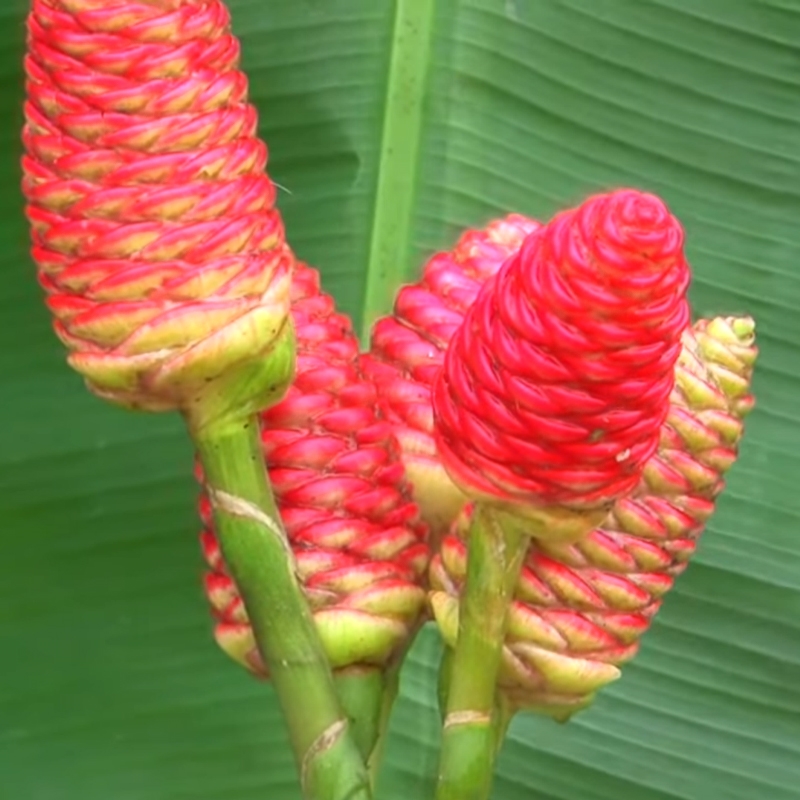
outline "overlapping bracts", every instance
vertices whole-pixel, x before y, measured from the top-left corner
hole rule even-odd
[[[433,393],[437,449],[451,478],[474,498],[535,508],[601,509],[630,492],[638,482],[644,463],[653,455],[667,410],[682,334],[688,322],[689,269],[684,257],[682,228],[660,199],[634,190],[622,190],[591,198],[575,209],[564,212],[527,238],[517,254],[485,285],[450,344]]]
[[[426,520],[434,530],[446,530],[466,500],[462,492],[454,485],[441,465],[434,440],[431,388],[435,376],[444,361],[445,350],[485,281],[497,272],[507,258],[517,251],[525,237],[539,228],[538,222],[517,214],[511,214],[492,222],[483,229],[465,231],[452,251],[436,253],[424,266],[420,280],[399,290],[392,314],[379,320],[373,328],[370,351],[362,357],[362,366],[366,375],[376,383],[385,414],[392,421],[416,499]]]
[[[297,336],[297,375],[284,400],[261,415],[264,458],[297,564],[297,570],[328,655],[335,668],[359,664],[385,664],[405,642],[420,621],[426,599],[422,585],[428,562],[426,530],[413,503],[390,424],[377,413],[377,387],[363,378],[358,369],[358,343],[348,318],[336,312],[332,298],[320,291],[317,272],[299,263],[294,274],[292,288],[292,316]],[[210,570],[205,583],[207,595],[217,616],[216,638],[224,650],[258,674],[265,674],[238,590],[228,575],[213,530],[208,499],[201,498],[201,513],[206,527],[200,539]]]
[[[743,431],[743,419],[754,405],[749,387],[756,356],[753,321],[748,318],[720,318],[699,322],[685,334],[675,382],[657,453],[648,460],[640,483],[632,495],[618,499],[608,520],[576,544],[533,539],[511,607],[499,687],[513,707],[534,709],[563,718],[589,703],[598,689],[619,676],[619,667],[635,656],[641,636],[647,630],[665,595],[687,564],[724,485],[724,475],[734,463]],[[445,639],[453,646],[457,629],[458,595],[466,573],[469,513],[466,509],[431,564],[432,604]]]
[[[28,23],[23,183],[33,235],[33,253],[59,336],[71,351],[70,361],[96,392],[124,405],[155,410],[187,407],[221,376],[230,382],[237,371],[262,360],[286,333],[292,258],[285,245],[281,219],[274,207],[275,189],[265,171],[267,148],[256,136],[257,113],[247,99],[248,81],[239,68],[239,43],[231,33],[229,13],[219,0],[153,0],[121,3],[96,0],[32,0]],[[262,379],[274,385],[275,375]],[[267,390],[256,384],[254,394]]]

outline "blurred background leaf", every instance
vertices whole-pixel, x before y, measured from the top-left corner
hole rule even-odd
[[[790,800],[800,798],[800,367],[800,9],[799,0],[465,0],[403,0],[412,13],[436,15],[420,126],[410,131],[421,157],[408,167],[408,277],[433,249],[451,245],[460,227],[478,225],[509,209],[543,217],[597,189],[626,184],[659,192],[685,223],[696,278],[691,297],[699,314],[748,311],[757,317],[762,351],[756,386],[759,401],[739,464],[694,564],[669,598],[638,659],[589,711],[565,726],[530,718],[516,720],[499,766],[497,800]],[[34,279],[18,187],[25,0],[5,0],[0,9],[0,141],[2,293],[0,297],[0,565],[0,798],[12,800],[294,800],[298,795],[288,748],[271,692],[228,662],[213,646],[200,586],[190,449],[177,418],[127,415],[92,398],[65,365]],[[267,142],[291,241],[301,257],[322,268],[326,288],[360,321],[364,311],[376,185],[389,166],[380,156],[390,53],[404,31],[395,27],[393,3],[357,0],[229,0]],[[425,797],[433,782],[437,733],[434,685],[439,646],[429,630],[416,647],[404,676],[380,795],[387,800]]]

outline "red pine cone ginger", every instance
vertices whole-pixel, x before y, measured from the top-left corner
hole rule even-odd
[[[220,381],[250,385],[253,408],[262,407],[291,376],[291,344],[288,315],[291,257],[285,246],[281,218],[274,208],[275,188],[265,172],[267,148],[256,136],[257,113],[247,101],[248,81],[239,68],[239,43],[229,30],[230,16],[221,0],[116,0],[32,0],[29,13],[23,171],[35,259],[58,335],[71,352],[69,361],[95,392],[125,406],[156,410],[184,408],[219,389]],[[264,356],[279,344],[289,353],[271,367]]]
[[[658,453],[648,461],[638,488],[631,496],[618,500],[606,521],[576,545],[533,540],[511,607],[500,684],[512,708],[538,710],[561,719],[590,703],[596,690],[619,677],[619,666],[632,659],[664,596],[685,568],[724,485],[723,476],[734,462],[743,430],[743,418],[754,406],[749,386],[756,355],[752,319],[717,319],[699,322],[685,334],[667,419],[662,428]],[[445,640],[454,647],[457,625],[459,588],[466,574],[466,538],[470,514],[464,513],[431,564],[431,601]]]
[[[683,252],[683,231],[660,199],[631,189],[590,198],[576,209],[562,213],[526,239],[521,248],[485,286],[453,338],[433,390],[437,448],[450,477],[470,496],[506,506],[534,521],[553,536],[578,538],[601,520],[614,500],[630,493],[657,446],[659,432],[667,412],[681,336],[688,322],[687,291],[690,273]]]
[[[275,495],[296,558],[298,574],[308,598],[326,651],[335,669],[357,663],[384,664],[405,643],[422,616],[426,592],[420,587],[429,561],[424,527],[409,494],[390,424],[378,418],[376,387],[361,377],[357,367],[358,343],[347,317],[335,312],[333,298],[320,292],[318,273],[298,263],[292,281],[292,314],[298,346],[296,379],[284,399],[261,415],[263,449]],[[207,497],[201,499],[201,513],[206,529],[201,535],[202,547],[211,570],[206,579],[206,592],[218,619],[215,638],[224,650],[257,674],[265,674],[237,588],[227,573],[214,533]]]
[[[363,372],[376,383],[385,414],[392,421],[416,500],[426,521],[433,530],[446,530],[467,499],[452,482],[440,462],[433,436],[434,427],[431,403],[431,385],[443,362],[447,346],[482,286],[519,247],[526,236],[539,228],[539,223],[520,215],[513,214],[490,223],[485,229],[465,231],[452,251],[435,254],[426,264],[419,282],[399,289],[392,314],[378,321],[373,328],[370,352],[362,357]]]

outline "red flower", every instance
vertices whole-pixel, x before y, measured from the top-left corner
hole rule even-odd
[[[382,665],[407,641],[423,613],[425,594],[422,585],[428,562],[425,528],[411,499],[390,423],[379,417],[376,387],[362,377],[358,369],[358,342],[348,318],[336,312],[332,297],[320,292],[318,272],[298,263],[292,281],[292,315],[297,337],[297,374],[284,399],[261,415],[264,456],[278,505],[297,563],[297,570],[329,658],[335,668],[361,663]],[[203,497],[200,511],[207,529],[202,534],[202,547],[212,571],[206,578],[206,592],[217,615],[216,637],[223,649],[257,673],[265,674],[237,587],[227,573],[213,530],[208,500]]]
[[[689,281],[681,227],[660,199],[630,189],[590,198],[578,208],[560,214],[539,231],[528,237],[519,252],[486,284],[452,340],[433,393],[438,450],[451,477],[472,497],[533,508],[601,509],[633,490],[645,463],[655,451],[674,379],[674,368],[689,313],[685,296]]]
[[[667,591],[686,567],[724,486],[724,477],[735,461],[744,428],[743,419],[754,406],[749,384],[757,354],[753,321],[748,318],[718,318],[699,322],[685,333],[667,418],[662,427],[658,452],[647,462],[640,483],[632,494],[618,500],[604,523],[575,544],[532,539],[511,606],[499,680],[500,689],[513,708],[539,710],[563,719],[590,702],[598,689],[620,676],[619,667],[633,658]],[[445,640],[453,647],[457,635],[458,597],[466,574],[469,510],[454,525],[431,565],[431,602]]]
[[[415,497],[426,520],[433,530],[446,530],[467,499],[452,482],[442,467],[433,437],[433,414],[431,404],[431,385],[443,362],[446,348],[485,281],[497,272],[507,258],[517,251],[525,237],[540,227],[538,222],[516,214],[491,222],[485,229],[465,231],[452,251],[437,253],[426,263],[419,283],[402,287],[398,293],[392,315],[379,320],[373,327],[370,352],[361,358],[364,373],[378,386],[378,394],[387,418],[392,421]]]
[[[239,42],[230,32],[230,17],[222,1],[101,3],[94,0],[32,0],[28,23],[23,181],[33,239],[33,254],[59,336],[71,352],[69,360],[97,393],[123,405],[154,410],[184,408],[213,393],[220,379],[228,386],[243,374],[251,394],[239,393],[257,409],[267,404],[271,390],[290,376],[269,374],[267,365],[254,381],[253,364],[287,341],[291,256],[285,245],[282,221],[274,207],[275,188],[266,173],[267,148],[256,136],[257,112],[248,101],[248,82],[239,68]]]

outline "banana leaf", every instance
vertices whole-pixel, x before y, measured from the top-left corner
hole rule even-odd
[[[493,793],[497,800],[795,800],[800,797],[800,398],[800,2],[780,0],[229,0],[276,181],[291,243],[301,257],[321,269],[325,286],[364,329],[389,306],[392,293],[435,249],[451,246],[459,230],[512,210],[543,218],[596,190],[627,184],[661,194],[685,224],[695,277],[691,297],[697,314],[748,312],[757,318],[761,351],[755,386],[758,402],[740,459],[695,561],[668,598],[637,659],[591,709],[564,726],[527,716],[514,720]],[[0,521],[0,796],[9,800],[293,800],[299,796],[291,756],[271,688],[250,679],[215,649],[201,592],[191,448],[176,417],[145,418],[118,411],[91,397],[65,364],[36,284],[18,186],[26,1],[6,0],[0,6],[0,265]],[[435,685],[439,648],[434,630],[422,634],[404,673],[378,796],[387,800],[426,797],[433,787],[438,737]]]

